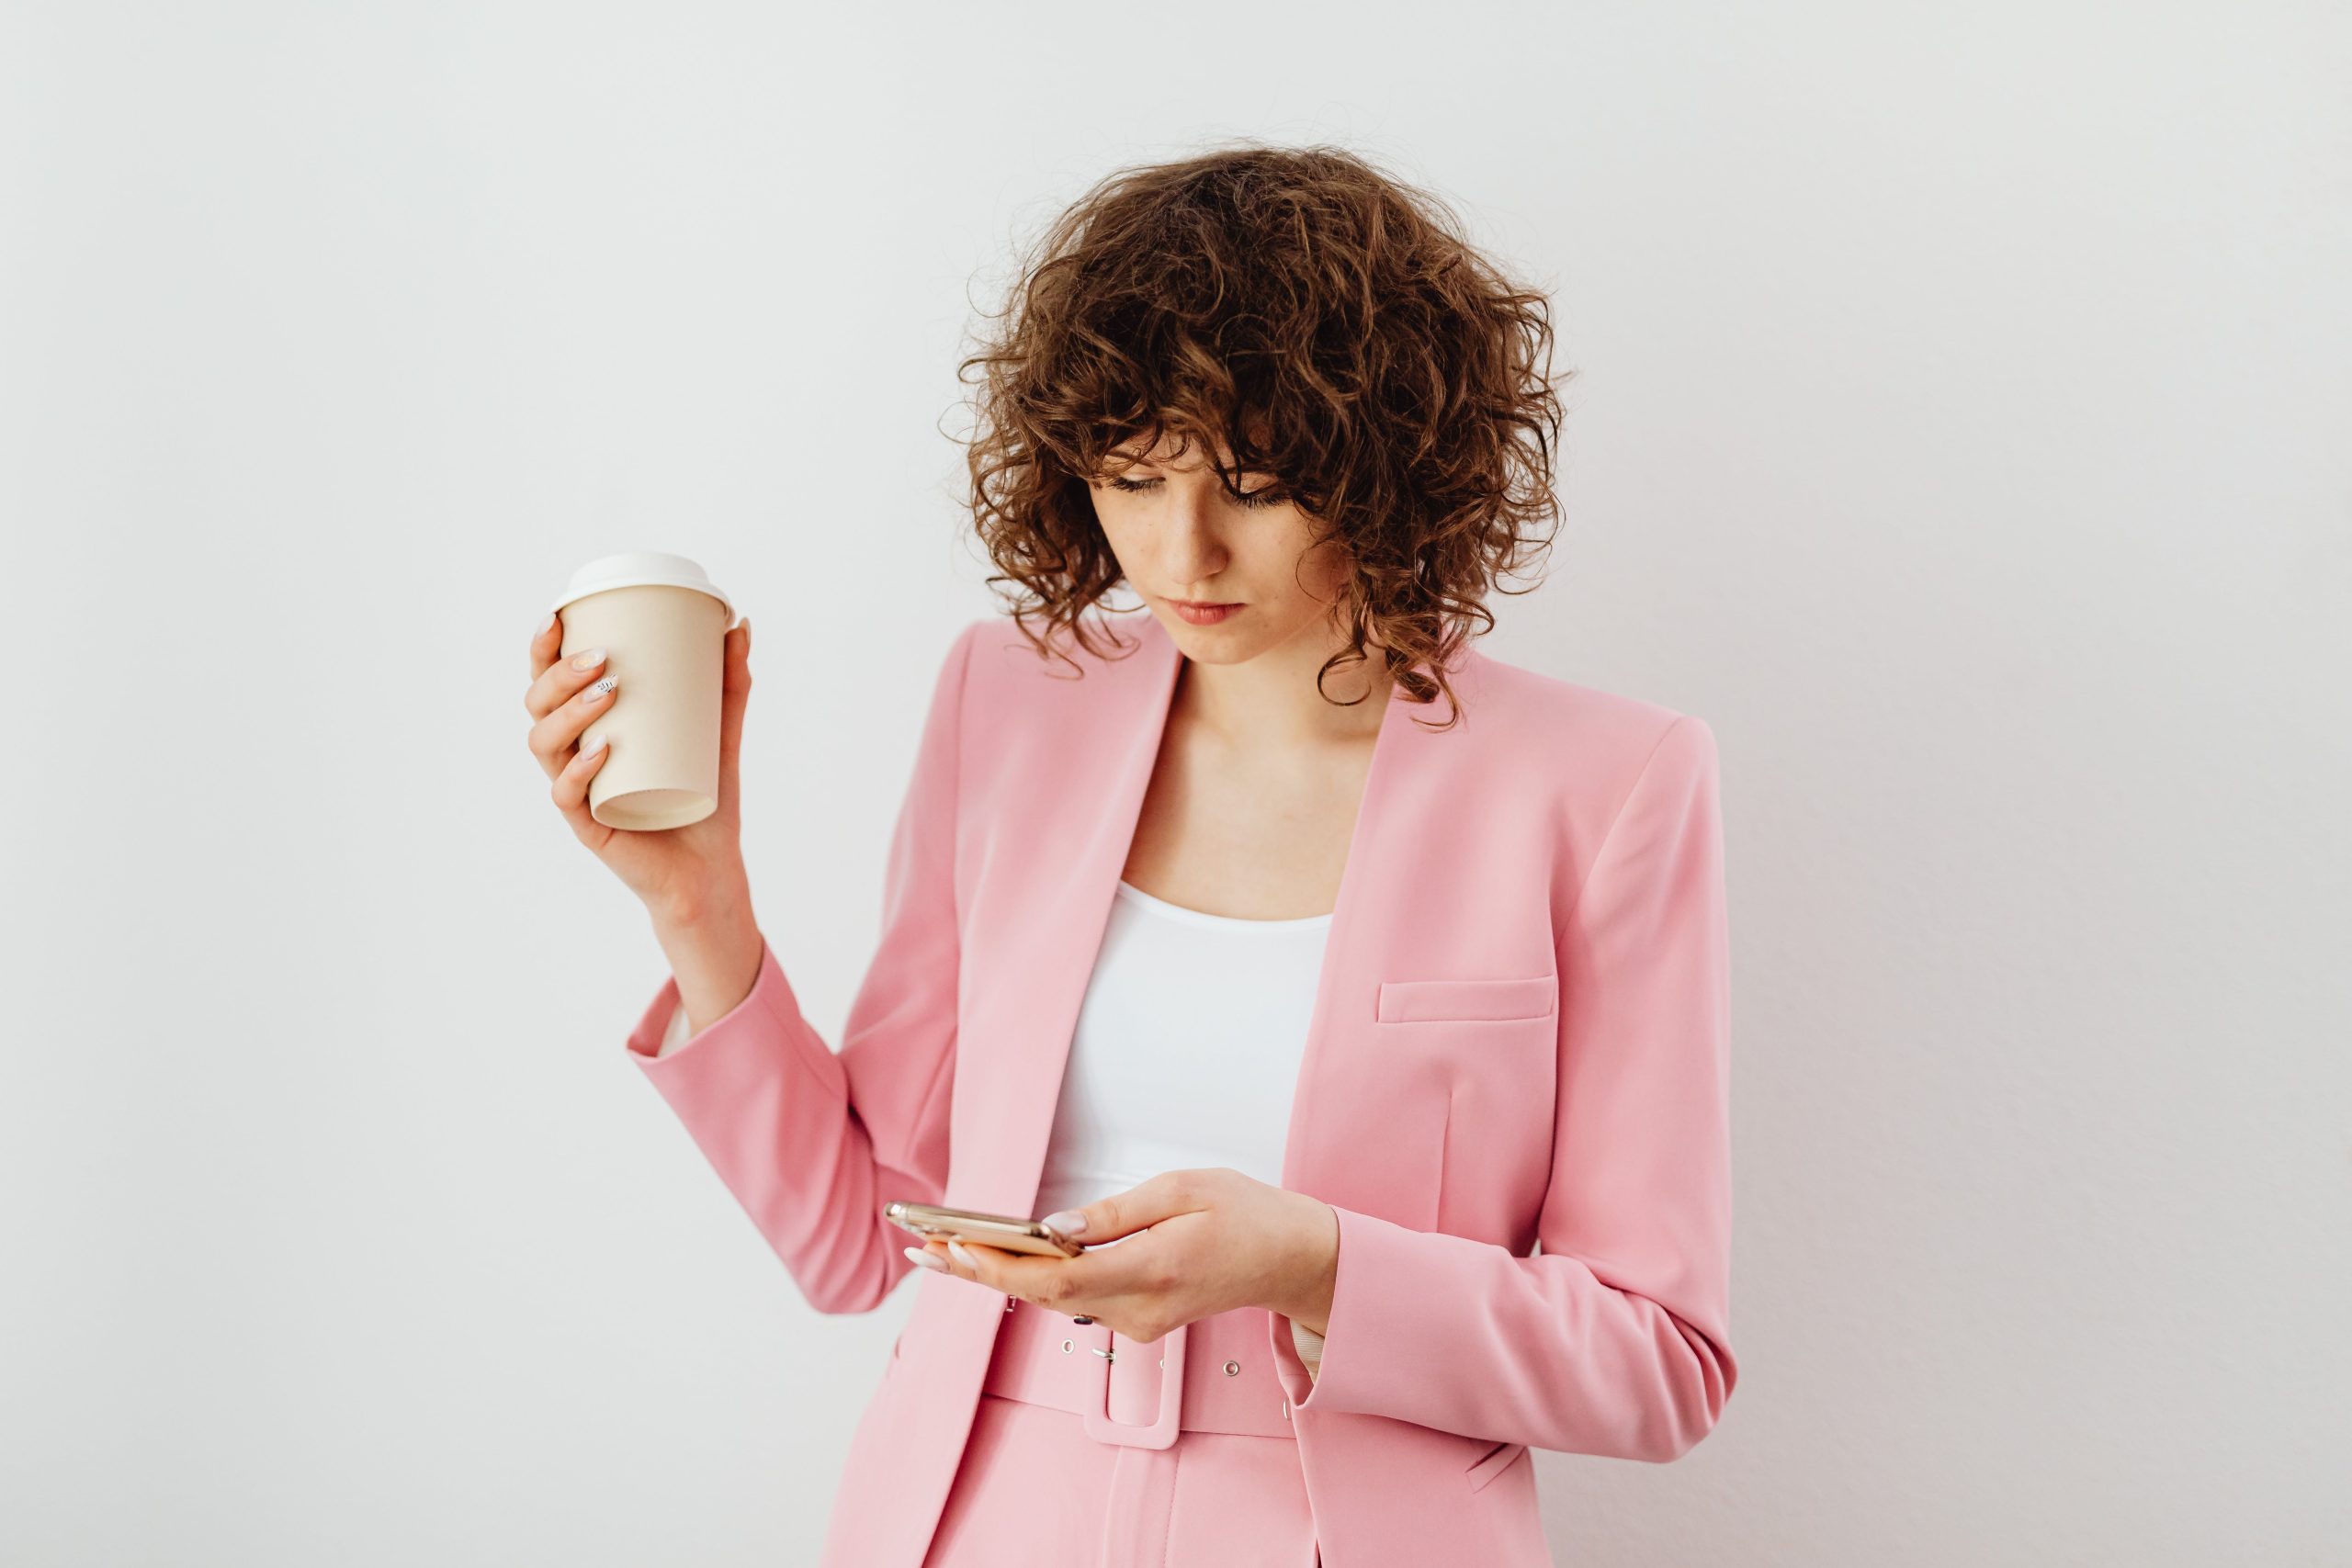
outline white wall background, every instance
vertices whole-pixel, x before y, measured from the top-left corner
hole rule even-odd
[[[632,1064],[620,1040],[664,972],[640,908],[560,827],[524,744],[525,643],[573,562],[643,545],[701,557],[758,624],[748,840],[763,923],[820,1024],[837,1030],[875,935],[883,848],[936,657],[988,598],[957,515],[960,335],[1023,237],[1101,172],[1228,135],[1349,143],[1445,192],[1495,250],[1555,294],[1572,387],[1564,534],[1544,591],[1500,604],[1494,655],[1703,715],[1723,744],[1734,904],[1739,1390],[1719,1431],[1675,1466],[1537,1456],[1557,1555],[1576,1564],[2280,1564],[2346,1561],[2352,1448],[2352,1105],[2346,615],[2352,570],[2352,23],[2321,4],[1882,6],[937,7],[15,4],[0,9],[0,618],[6,1032],[0,1085],[0,1560],[14,1564],[765,1563],[812,1560],[847,1434],[909,1300],[859,1320],[811,1313]]]

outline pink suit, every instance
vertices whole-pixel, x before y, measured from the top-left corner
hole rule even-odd
[[[1679,1458],[1714,1427],[1730,1394],[1727,925],[1713,735],[1702,719],[1505,663],[1464,647],[1449,671],[1464,716],[1437,733],[1449,710],[1388,698],[1340,887],[1285,1145],[1283,1185],[1334,1205],[1340,1238],[1323,1359],[1311,1383],[1282,1317],[1267,1314],[1266,1351],[1283,1382],[1326,1568],[1549,1564],[1526,1448],[1657,1461]],[[806,1020],[772,949],[743,1002],[664,1057],[655,1055],[678,993],[666,978],[627,1046],[811,1303],[825,1313],[871,1311],[908,1271],[923,1274],[907,1331],[851,1439],[823,1560],[841,1568],[919,1568],[958,1469],[1006,1303],[976,1283],[914,1269],[881,1206],[899,1197],[1012,1214],[1031,1213],[1070,1037],[1161,739],[1182,655],[1163,627],[1141,614],[1114,623],[1139,649],[1105,661],[1069,645],[1086,673],[1040,660],[1009,620],[976,620],[956,637],[940,671],[889,850],[881,935],[834,1052]]]

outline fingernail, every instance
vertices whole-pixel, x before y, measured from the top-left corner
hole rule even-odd
[[[1081,1211],[1060,1211],[1045,1216],[1041,1222],[1045,1226],[1065,1235],[1076,1235],[1083,1233],[1086,1228],[1086,1219]]]
[[[572,670],[583,671],[594,668],[605,656],[603,648],[593,648],[576,655],[570,662]]]
[[[555,625],[557,616],[555,612],[550,611],[539,625],[535,635],[542,635]]]
[[[914,1263],[935,1271],[944,1271],[946,1266],[934,1255],[930,1253],[927,1249],[910,1246],[903,1249],[907,1257]]]
[[[967,1268],[978,1272],[976,1260],[967,1248],[958,1241],[950,1239],[947,1245],[951,1254],[956,1260]]]
[[[580,756],[592,756],[602,750],[607,743],[607,737],[600,735],[580,747]]]
[[[616,677],[607,675],[587,688],[583,695],[583,702],[593,705],[600,702],[616,687],[617,682]]]

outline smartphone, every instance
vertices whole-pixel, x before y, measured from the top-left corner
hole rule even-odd
[[[1017,1253],[1062,1258],[1078,1257],[1084,1249],[1081,1245],[1057,1236],[1035,1220],[897,1201],[886,1204],[884,1217],[923,1239],[955,1239],[985,1245]]]

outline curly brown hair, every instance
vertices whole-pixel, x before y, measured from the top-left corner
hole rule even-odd
[[[1166,434],[1179,455],[1196,440],[1230,494],[1245,472],[1272,474],[1325,539],[1342,539],[1351,562],[1341,606],[1352,640],[1317,672],[1366,660],[1376,645],[1402,692],[1419,704],[1453,696],[1443,674],[1474,620],[1494,626],[1482,599],[1523,560],[1551,545],[1533,526],[1559,517],[1552,482],[1561,413],[1545,296],[1516,286],[1466,241],[1450,207],[1348,151],[1325,145],[1294,149],[1248,142],[1106,175],[1059,216],[1026,254],[995,334],[958,365],[959,385],[976,366],[982,372],[968,458],[972,514],[1013,619],[1043,657],[1058,628],[1101,657],[1080,616],[1124,579],[1093,511],[1088,482],[1127,468],[1113,450],[1138,434],[1146,453]]]

